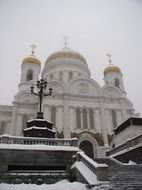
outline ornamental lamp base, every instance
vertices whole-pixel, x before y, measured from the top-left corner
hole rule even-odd
[[[38,112],[37,115],[37,119],[44,119],[43,114],[43,112]]]

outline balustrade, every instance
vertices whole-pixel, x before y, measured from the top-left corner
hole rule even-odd
[[[75,138],[69,139],[65,139],[49,138],[41,138],[25,137],[15,137],[6,135],[2,135],[1,137],[0,135],[0,144],[16,144],[31,145],[42,144],[46,145],[59,146],[73,146],[77,147],[77,139]]]

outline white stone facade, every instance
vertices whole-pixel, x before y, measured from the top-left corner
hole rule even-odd
[[[8,133],[11,135],[21,136],[27,120],[30,119],[35,118],[38,110],[38,98],[30,94],[30,86],[34,85],[36,91],[36,82],[40,73],[42,77],[47,80],[48,84],[47,89],[52,86],[53,90],[53,97],[45,97],[43,101],[43,106],[44,118],[52,121],[57,132],[57,137],[68,138],[77,137],[79,140],[79,144],[82,149],[81,142],[84,142],[85,148],[90,147],[93,153],[93,157],[101,157],[105,155],[105,150],[108,149],[112,139],[113,129],[128,118],[136,116],[131,102],[127,99],[121,71],[113,69],[105,73],[104,78],[105,83],[102,88],[96,81],[91,78],[90,72],[86,60],[79,54],[65,47],[64,49],[49,56],[41,73],[40,70],[40,61],[32,55],[32,60],[28,58],[24,59],[21,69],[21,80],[19,86],[19,90],[15,97],[14,96],[13,106],[0,106],[0,115],[1,133]]]

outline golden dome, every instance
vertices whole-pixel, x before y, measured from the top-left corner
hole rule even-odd
[[[59,59],[66,59],[64,58],[74,59],[78,60],[86,64],[87,64],[87,63],[85,59],[82,55],[77,52],[73,51],[70,49],[66,47],[64,48],[60,51],[54,53],[49,56],[46,61],[46,64],[54,60]]]
[[[113,65],[109,65],[106,69],[105,67],[104,74],[105,75],[108,73],[112,72],[116,72],[121,73],[121,71],[119,67]]]
[[[37,64],[41,64],[40,60],[35,57],[35,55],[31,55],[25,58],[24,59],[22,63],[28,63]]]

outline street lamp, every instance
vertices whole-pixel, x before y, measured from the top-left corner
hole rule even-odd
[[[44,93],[44,92],[46,89],[47,85],[47,81],[43,79],[41,79],[37,81],[37,88],[39,89],[37,93],[34,92],[34,86],[33,85],[29,88],[31,88],[31,94],[33,94],[39,97],[39,110],[37,114],[37,119],[43,119],[43,112],[41,111],[42,109],[42,101],[44,96],[51,96],[52,94],[52,90],[51,86],[49,89],[49,93]]]

